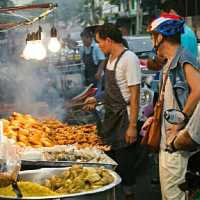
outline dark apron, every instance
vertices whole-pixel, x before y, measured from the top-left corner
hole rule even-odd
[[[113,71],[105,69],[105,96],[104,100],[105,104],[105,114],[104,121],[102,129],[103,139],[106,144],[111,145],[112,149],[118,149],[126,147],[130,144],[125,143],[125,134],[129,124],[129,120],[127,110],[127,103],[124,99],[121,92],[116,80],[115,76],[116,70],[117,65],[121,57],[125,52],[126,50],[121,53],[121,54],[118,58],[115,64],[114,69]]]
[[[88,85],[92,83],[96,86],[97,82],[96,78],[95,80],[95,75],[97,71],[98,67],[94,62],[93,57],[93,47],[91,47],[91,50],[89,54],[86,54],[84,50],[83,57],[83,62],[85,65],[85,84]]]

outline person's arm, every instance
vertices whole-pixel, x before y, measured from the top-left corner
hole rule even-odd
[[[95,109],[97,103],[99,102],[103,102],[105,94],[105,91],[100,91],[102,92],[97,93],[95,96],[86,98],[84,102],[85,105],[83,106],[83,110],[90,111]]]
[[[155,54],[156,53],[152,50],[151,54],[148,55],[148,57],[140,58],[140,64],[145,66],[150,70],[156,71],[160,71],[165,63],[166,63],[166,59]]]
[[[199,85],[200,79],[200,72],[191,65],[192,64],[186,63],[184,66],[184,71],[187,83],[188,83],[190,91],[190,93],[188,97],[185,105],[183,109],[183,112],[189,117],[191,116],[196,106],[200,100],[200,83]],[[184,124],[174,125],[172,126],[169,131],[167,135],[167,138],[166,143],[170,145],[174,140],[174,139],[182,128],[186,125],[183,123]]]
[[[95,96],[97,102],[103,102],[104,100],[105,95],[105,91],[99,91],[101,92],[97,92]]]
[[[125,138],[127,143],[133,143],[136,141],[137,137],[137,122],[139,109],[140,93],[141,74],[141,70],[139,64],[139,60],[137,56],[131,53],[126,53],[125,56],[126,56],[124,65],[125,75],[127,82],[128,87],[130,94],[130,100],[129,98],[130,104],[130,109],[129,124],[128,128],[126,132]]]
[[[189,150],[194,148],[198,146],[199,146],[200,142],[200,131],[199,133],[200,127],[200,122],[199,124],[200,116],[200,103],[198,103],[198,104],[195,109],[195,110],[192,115],[192,116],[189,120],[185,128],[181,131],[178,134],[174,141],[174,145],[175,149],[182,150]]]
[[[139,85],[129,86],[130,94],[131,92],[130,103],[130,119],[129,126],[133,127],[137,126],[137,122],[139,109],[140,91],[140,85],[138,84]]]
[[[184,114],[185,112],[187,116],[191,116],[197,104],[200,100],[200,71],[199,71],[190,65],[192,64],[187,63],[184,65],[184,69],[186,80],[188,83],[190,91],[190,93],[187,100],[183,110]]]
[[[106,64],[106,60],[101,60],[98,65],[98,69],[96,75],[95,73],[95,78],[98,80],[100,80],[103,72]]]
[[[182,130],[178,133],[178,134],[174,140],[172,145],[173,145],[174,150],[191,150],[199,146],[199,144],[198,144],[193,140],[189,134],[186,129]]]
[[[134,143],[136,141],[137,137],[137,122],[139,109],[139,105],[140,89],[140,85],[138,84],[139,85],[129,86],[130,95],[131,93],[130,100],[130,116],[129,125],[126,134],[126,138],[125,138],[127,143]]]
[[[95,51],[95,56],[97,60],[98,64],[97,62],[98,67],[97,72],[95,75],[95,78],[98,80],[100,80],[106,63],[105,62],[105,56],[98,46],[96,46]]]
[[[160,61],[156,59],[157,60],[154,60],[150,58],[148,58],[147,61],[147,68],[151,70],[157,71],[162,69],[162,62],[160,62]]]

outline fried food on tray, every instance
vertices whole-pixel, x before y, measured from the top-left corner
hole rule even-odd
[[[37,119],[30,115],[17,113],[15,112],[7,119],[9,120],[3,119],[4,129],[4,135],[9,138],[13,139],[21,146],[29,146],[37,148],[38,147],[51,147],[55,145],[59,145],[76,144],[80,147],[96,147],[102,150],[109,150],[110,148],[102,143],[101,139],[97,136],[96,131],[96,127],[94,124],[80,125],[75,125],[73,126],[65,124],[57,120],[53,119],[41,120]]]
[[[103,164],[112,162],[105,154],[105,153],[99,150],[96,150],[96,148],[84,148],[78,149],[78,148],[74,146],[72,147],[69,146],[64,149],[60,149],[60,148],[56,150],[54,149],[49,150],[42,153],[42,160],[49,161],[71,161],[93,163],[103,163]]]
[[[60,175],[54,176],[44,181],[44,186],[58,193],[67,194],[74,193],[83,192],[100,188],[113,182],[114,181],[114,177],[109,173],[109,171],[103,168],[86,168],[82,167],[79,165],[74,165],[63,173]]]
[[[20,181],[19,183],[18,181],[18,186],[22,193],[23,197],[33,197],[50,196],[55,196],[59,194],[55,192],[46,187],[39,185],[40,184],[24,181]],[[16,195],[12,188],[12,186],[11,185],[6,187],[0,188],[0,195],[5,196],[10,196],[15,197]]]

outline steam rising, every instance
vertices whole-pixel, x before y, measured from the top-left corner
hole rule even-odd
[[[22,53],[25,43],[26,34],[31,31],[37,31],[38,27],[38,24],[34,24],[28,29],[19,29],[10,31],[5,33],[5,37],[0,37],[0,47],[2,51],[0,53],[0,107],[6,104],[13,108],[8,110],[11,112],[19,112],[31,114],[37,117],[45,116],[54,117],[58,119],[63,120],[65,116],[64,102],[67,95],[69,99],[78,94],[82,87],[82,76],[80,71],[75,74],[70,74],[66,76],[54,66],[50,66],[49,63],[44,63],[43,61],[35,62],[28,61],[23,63],[20,58],[20,54]],[[60,38],[65,39],[69,33],[73,35],[72,27],[76,24],[76,28],[80,29],[80,25],[77,25],[77,8],[82,0],[73,1],[73,0],[68,1],[64,0],[55,0],[59,5],[57,14],[55,15],[57,23],[56,25]],[[46,46],[50,38],[49,32],[52,25],[52,23],[47,20],[44,24],[40,22],[45,36],[43,42]],[[15,0],[14,3],[28,3],[24,0]],[[7,45],[1,44],[4,39]],[[74,15],[76,23],[72,20]],[[67,8],[70,12],[65,12]],[[65,23],[69,20],[68,24]]]
[[[48,116],[55,117],[62,120],[64,116],[65,112],[63,106],[64,102],[64,98],[59,94],[59,90],[56,87],[56,82],[55,77],[59,76],[59,72],[55,69],[51,70],[50,68],[42,69],[44,68],[39,68],[35,66],[31,66],[31,64],[20,65],[16,65],[12,64],[12,66],[1,67],[0,71],[1,75],[0,79],[1,89],[1,101],[5,103],[14,105],[13,111],[16,111],[24,113],[28,113],[38,117],[44,116]]]

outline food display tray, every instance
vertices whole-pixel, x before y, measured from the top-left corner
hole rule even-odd
[[[114,163],[93,163],[87,162],[69,161],[40,161],[22,160],[22,167],[23,169],[28,168],[32,168],[37,169],[35,168],[53,167],[51,168],[60,167],[69,167],[75,164],[91,167],[102,167],[102,166],[108,169],[116,170],[117,165],[114,161]]]
[[[23,157],[22,155],[22,160],[21,165],[22,163],[22,169],[28,170],[31,169],[47,168],[47,167],[51,168],[60,167],[67,167],[77,164],[85,166],[96,167],[100,167],[102,166],[108,169],[116,170],[117,165],[118,164],[105,153],[97,150],[93,148],[90,149],[90,151],[94,151],[96,156],[99,157],[103,158],[103,161],[99,162],[93,161],[94,160],[88,161],[84,161],[76,160],[78,161],[65,160],[59,161],[45,160],[42,155],[43,152],[48,152],[61,151],[67,148],[74,148],[72,145],[70,146],[59,146],[52,148],[44,149],[35,149],[27,151],[25,155],[25,152]]]
[[[110,174],[114,177],[114,181],[111,183],[103,187],[93,190],[85,192],[76,193],[72,194],[61,195],[55,196],[51,196],[39,197],[41,196],[35,197],[28,197],[20,198],[14,197],[0,196],[0,200],[9,200],[7,199],[14,200],[16,199],[39,200],[51,199],[56,200],[65,200],[63,199],[70,200],[97,200],[95,199],[102,200],[115,200],[115,188],[119,183],[120,185],[121,180],[120,176],[115,172],[111,170],[108,169]],[[46,179],[47,179],[53,176],[53,175],[57,175],[62,173],[68,168],[41,168],[43,169],[33,170],[29,170],[20,172],[19,176],[20,180],[34,182],[40,184]]]

